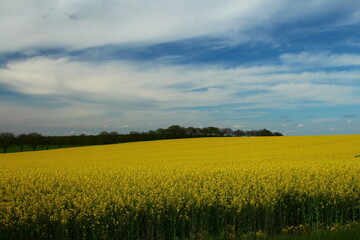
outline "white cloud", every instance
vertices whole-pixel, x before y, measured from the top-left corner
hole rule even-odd
[[[244,126],[240,124],[236,124],[238,125],[235,125],[232,127],[237,128],[243,128]]]
[[[355,10],[352,14],[351,14],[345,18],[340,22],[338,24],[339,26],[343,26],[357,24],[360,22],[360,10],[356,9]]]
[[[98,1],[90,0],[68,1],[13,0],[0,2],[0,52],[21,51],[28,59],[15,62],[8,62],[4,68],[0,68],[0,84],[11,91],[31,96],[53,99],[62,105],[44,109],[30,102],[25,105],[9,102],[0,102],[3,113],[0,117],[1,123],[48,127],[69,126],[85,126],[103,128],[105,122],[110,126],[125,126],[130,122],[132,129],[147,121],[162,125],[171,124],[206,125],[214,116],[232,119],[228,126],[243,126],[238,124],[244,118],[259,118],[267,114],[250,111],[242,115],[238,113],[259,108],[295,109],[302,106],[339,106],[360,104],[359,70],[327,71],[312,71],[320,67],[360,66],[360,54],[335,54],[324,52],[283,53],[280,65],[244,66],[227,68],[217,65],[184,65],[172,66],[165,63],[170,61],[166,56],[156,62],[113,61],[92,63],[88,62],[77,62],[66,57],[60,58],[32,57],[42,53],[36,48],[62,47],[76,49],[107,44],[146,45],[198,37],[212,37],[223,40],[223,44],[236,44],[248,41],[274,41],[266,34],[281,24],[293,22],[339,9],[345,5],[355,13],[339,25],[358,24],[360,4],[330,0],[306,0],[299,2],[284,0],[259,0],[247,1],[243,0],[207,1],[176,0],[172,1],[160,0],[147,1],[141,0]],[[221,106],[221,112],[216,108],[211,106]],[[245,122],[248,128],[252,122]],[[199,109],[186,109],[194,107]]]
[[[4,84],[16,92],[31,95],[37,95],[55,98],[59,101],[82,102],[95,102],[100,105],[109,104],[116,105],[119,111],[139,109],[159,109],[210,106],[216,106],[224,104],[242,104],[242,109],[267,107],[276,108],[286,108],[304,105],[322,105],[331,106],[360,104],[359,87],[353,83],[352,77],[358,73],[350,71],[337,73],[337,78],[329,79],[330,73],[325,72],[305,73],[292,73],[290,68],[286,66],[279,66],[241,67],[230,69],[225,69],[220,66],[171,66],[163,64],[119,61],[95,63],[81,62],[75,62],[66,58],[54,59],[40,57],[42,58],[32,58],[22,61],[8,63],[5,69],[0,69],[0,83]],[[347,85],[343,85],[345,79],[349,79]],[[200,91],[193,91],[197,89],[204,89]]]
[[[316,67],[325,67],[348,66],[360,66],[360,55],[356,54],[333,54],[321,52],[319,53],[315,53],[303,52],[299,54],[284,54],[279,57],[284,63],[289,64],[297,65],[309,67],[309,66]]]
[[[296,83],[280,84],[270,88],[272,90],[277,93],[277,97],[287,99],[289,105],[292,101],[298,102],[301,100],[306,102],[301,102],[301,104],[306,105],[320,105],[324,104],[331,105],[351,105],[360,103],[360,99],[353,98],[358,94],[359,87],[351,86],[347,86],[331,84],[322,84],[310,83],[304,82],[306,83]]]
[[[298,124],[297,127],[304,127],[306,126],[302,124]]]
[[[66,58],[55,59],[42,57],[36,57],[21,61],[9,62],[5,68],[0,69],[0,83],[12,91],[31,96],[53,99],[61,105],[50,108],[42,108],[30,102],[27,107],[13,103],[0,103],[3,113],[0,117],[0,122],[8,124],[28,125],[43,127],[76,126],[81,129],[85,124],[91,128],[104,128],[99,123],[105,123],[109,126],[131,123],[133,129],[146,122],[155,123],[154,128],[173,124],[186,125],[208,125],[220,119],[224,126],[240,126],[239,119],[264,117],[267,113],[254,111],[254,109],[294,109],[305,106],[343,106],[360,104],[360,88],[357,83],[358,71],[328,72],[301,72],[289,65],[258,66],[229,68],[213,65],[204,66],[190,65],[177,66],[158,63],[152,63],[121,61],[90,63],[92,62],[76,62]],[[251,122],[246,122],[246,126],[250,128]],[[328,119],[320,119],[319,121],[331,121]]]
[[[77,103],[75,102],[73,106],[69,106],[57,108],[45,108],[29,105],[19,105],[15,103],[5,102],[0,101],[0,108],[3,114],[0,114],[0,132],[9,132],[20,133],[36,131],[43,132],[53,129],[54,134],[67,134],[66,129],[82,129],[86,128],[86,132],[96,134],[104,130],[104,125],[100,125],[102,121],[108,123],[108,127],[109,131],[120,131],[124,133],[128,132],[129,125],[123,125],[118,128],[120,122],[131,122],[131,128],[139,130],[148,130],[148,126],[143,121],[154,122],[152,129],[169,126],[173,124],[187,125],[192,126],[196,124],[202,123],[206,126],[211,125],[211,120],[208,114],[192,110],[163,111],[154,109],[150,110],[129,110],[124,112],[122,116],[107,116],[108,112],[114,111],[114,106],[100,105],[88,103]]]
[[[256,40],[249,32],[257,28],[270,28],[274,24],[302,19],[304,15],[308,17],[328,12],[332,9],[338,9],[342,7],[342,3],[334,0],[327,1],[319,0],[307,0],[299,2],[283,0],[254,0],[250,1],[240,0],[226,0],[222,1],[210,0],[206,1],[196,0],[172,0],[134,1],[124,0],[114,1],[82,0],[72,1],[62,0],[56,1],[18,0],[2,1],[0,9],[0,29],[1,33],[0,44],[0,51],[15,51],[37,47],[59,47],[82,48],[107,44],[149,44],[205,36],[225,37],[228,43],[239,41],[252,41]],[[270,37],[261,36],[265,41]],[[360,6],[351,4],[355,8]]]
[[[105,44],[129,44],[162,42],[202,36],[223,34],[230,31],[246,30],[269,19],[281,5],[283,1],[269,2],[265,0],[243,1],[226,0],[221,2],[213,0],[205,1],[176,0],[172,1],[163,0],[147,1],[129,1],[125,0],[115,1],[82,0],[76,1],[42,1],[32,0],[26,1],[14,0],[1,3],[0,18],[0,28],[2,35],[0,42],[0,51],[12,51],[25,48],[36,47],[62,46],[80,48]]]
[[[342,131],[344,129],[339,129],[335,128],[331,127],[333,128],[329,128],[328,130],[333,132],[336,131]]]

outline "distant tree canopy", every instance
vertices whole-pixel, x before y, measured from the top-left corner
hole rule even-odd
[[[0,143],[4,153],[6,153],[11,144],[13,144],[15,141],[15,135],[13,133],[5,132],[4,133],[0,133]]]
[[[177,125],[172,125],[165,129],[163,127],[156,130],[151,130],[147,132],[131,132],[127,134],[120,134],[116,132],[111,132],[103,131],[96,135],[87,135],[83,134],[79,135],[63,136],[44,136],[38,133],[34,132],[27,134],[21,134],[17,136],[8,132],[0,133],[0,145],[4,153],[6,153],[11,145],[18,145],[19,151],[23,151],[25,146],[30,146],[34,152],[40,145],[42,149],[47,149],[51,146],[55,146],[60,149],[64,146],[75,146],[98,145],[119,143],[139,141],[145,141],[165,139],[190,138],[207,137],[245,137],[268,136],[284,136],[278,132],[272,132],[266,129],[245,131],[239,129],[235,130],[228,128],[206,127],[202,128],[188,127],[184,127]]]

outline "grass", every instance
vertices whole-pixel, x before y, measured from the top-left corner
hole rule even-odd
[[[360,225],[356,223],[353,223],[342,226],[337,226],[335,229],[334,226],[331,230],[329,229],[321,229],[313,230],[312,232],[304,233],[300,233],[293,235],[283,235],[275,236],[265,239],[268,240],[359,240],[360,238]]]
[[[290,232],[289,231],[271,235],[268,235],[262,231],[256,232],[250,232],[241,236],[236,237],[236,235],[231,231],[227,231],[223,232],[220,236],[214,237],[204,234],[199,234],[191,236],[188,240],[360,240],[360,223],[352,222],[344,225],[336,225],[330,228],[325,229],[321,228],[318,229],[297,231],[297,230]]]
[[[47,147],[40,145],[35,149],[35,151],[39,151],[55,149],[59,149],[59,146],[57,145],[48,145]],[[21,152],[21,148],[17,145],[12,145],[8,148],[7,153],[12,153]],[[23,152],[33,151],[32,147],[29,145],[25,145],[23,149]],[[76,146],[65,145],[60,148],[67,148],[74,147]],[[4,153],[2,148],[0,148],[0,154],[3,153]]]

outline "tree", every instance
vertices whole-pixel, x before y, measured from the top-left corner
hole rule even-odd
[[[166,134],[168,138],[179,138],[184,137],[186,133],[186,129],[185,128],[178,125],[173,125],[169,126],[165,131],[166,131]]]
[[[28,134],[28,139],[31,147],[33,151],[35,151],[37,147],[41,144],[41,137],[42,135],[38,133],[34,132]]]
[[[246,135],[244,131],[239,129],[237,130],[236,130],[233,132],[234,136],[239,137],[245,136]]]
[[[211,127],[202,128],[202,132],[203,136],[213,137],[220,136],[221,133],[219,128],[213,127],[209,126]]]
[[[166,138],[166,130],[162,128],[158,128],[156,131],[157,136],[158,134],[159,139],[163,139]]]
[[[16,137],[16,142],[18,146],[19,147],[21,152],[22,152],[25,146],[28,142],[28,136],[25,134],[21,134]]]
[[[229,137],[234,136],[232,129],[228,128],[222,128],[224,129],[220,129],[220,132],[221,136]]]
[[[91,144],[90,137],[89,137],[84,133],[81,134],[77,137],[78,145],[80,145],[84,146],[89,145]]]
[[[114,131],[112,131],[109,135],[109,136],[111,143],[117,143],[119,140],[119,136],[120,136],[118,132]]]
[[[249,137],[251,137],[256,136],[257,132],[256,130],[249,130],[251,131],[246,131],[245,135]]]
[[[234,131],[230,128],[205,127],[205,128],[184,127],[177,125],[172,125],[167,128],[159,128],[155,131],[151,130],[147,132],[135,132],[133,131],[127,134],[120,134],[114,131],[110,132],[105,131],[101,132],[97,135],[86,135],[86,134],[67,136],[43,136],[39,133],[33,132],[27,135],[25,134],[21,134],[16,137],[11,133],[0,133],[0,146],[4,152],[7,152],[11,144],[17,144],[20,150],[22,152],[25,146],[30,145],[34,152],[40,144],[41,145],[48,149],[50,145],[57,145],[58,149],[64,146],[77,146],[107,144],[124,142],[143,141],[165,139],[201,137],[223,137],[262,136],[284,136],[278,132],[272,132],[266,129],[245,131],[238,129]]]
[[[49,145],[51,145],[51,138],[46,136],[40,136],[40,145],[44,147],[45,147],[46,151],[47,150],[49,149]]]
[[[78,145],[77,140],[77,139],[75,135],[72,135],[67,137],[67,141],[68,145],[71,145],[69,146],[74,147],[77,143]]]
[[[266,129],[262,129],[258,131],[257,132],[256,136],[273,136],[273,133],[270,131]]]
[[[111,137],[110,133],[106,131],[103,131],[99,133],[98,136],[99,140],[101,144],[110,144],[111,142]]]
[[[5,132],[4,133],[0,133],[0,143],[4,153],[6,153],[11,144],[14,144],[15,142],[15,135],[13,133]]]
[[[57,136],[53,137],[53,144],[58,146],[58,148],[62,148],[63,146],[64,144],[65,146],[66,141],[66,137],[64,136]]]
[[[200,128],[188,127],[186,129],[186,133],[187,137],[199,137],[201,133],[201,129]]]
[[[148,133],[149,137],[151,140],[155,140],[160,139],[156,131],[150,130]]]

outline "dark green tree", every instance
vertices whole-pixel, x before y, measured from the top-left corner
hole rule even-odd
[[[28,136],[25,134],[21,134],[17,136],[16,139],[16,143],[18,146],[21,152],[22,152],[26,144],[28,144]]]
[[[38,133],[34,132],[27,134],[28,138],[28,141],[33,151],[35,151],[37,147],[41,144],[41,139],[42,135]]]
[[[15,135],[13,133],[7,132],[3,132],[5,133],[0,133],[0,144],[2,148],[4,153],[6,153],[8,149],[11,146],[9,145],[15,144]]]

